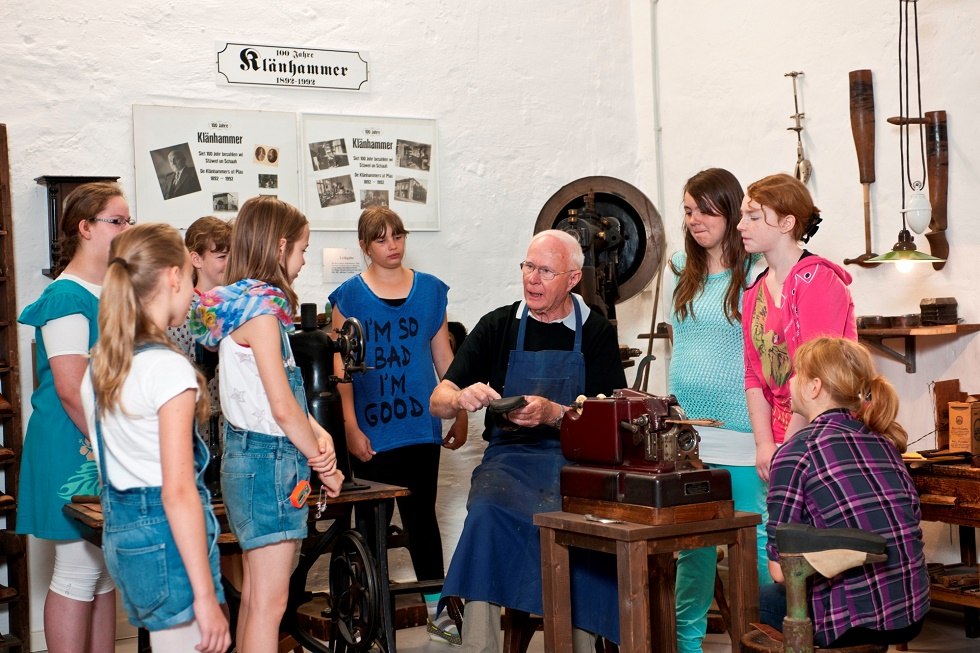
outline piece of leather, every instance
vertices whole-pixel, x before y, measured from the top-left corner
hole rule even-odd
[[[491,401],[488,407],[493,413],[506,413],[520,408],[526,406],[528,402],[522,394],[516,396],[499,398]]]
[[[514,431],[518,429],[518,426],[507,419],[506,414],[511,411],[527,405],[526,397],[520,395],[505,397],[491,401],[488,407],[494,424],[499,429],[504,432]]]
[[[775,643],[783,643],[784,641],[783,633],[776,629],[766,624],[753,622],[748,625],[753,628],[763,633]]]
[[[805,553],[803,555],[807,562],[819,573],[826,578],[831,578],[848,569],[864,564],[868,556],[865,552],[846,549],[829,549],[829,550]]]

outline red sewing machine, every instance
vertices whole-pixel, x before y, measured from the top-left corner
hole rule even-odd
[[[693,426],[711,424],[706,420],[689,420],[674,396],[661,397],[630,389],[620,389],[608,398],[583,398],[565,414],[561,429],[561,445],[564,456],[573,463],[562,468],[560,482],[564,510],[656,524],[699,520],[732,515],[731,477],[726,470],[704,469],[698,454],[699,435]]]

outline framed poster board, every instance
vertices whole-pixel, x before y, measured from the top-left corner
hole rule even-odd
[[[356,230],[358,218],[362,210],[373,204],[387,205],[401,216],[408,231],[432,231],[439,230],[437,144],[435,120],[402,118],[301,114],[300,164],[305,212],[313,230]]]
[[[209,215],[230,219],[235,216],[241,203],[259,194],[271,194],[298,207],[300,199],[297,164],[296,117],[295,113],[137,105],[133,105],[134,149],[137,218],[145,222],[165,222],[184,229],[200,216]]]

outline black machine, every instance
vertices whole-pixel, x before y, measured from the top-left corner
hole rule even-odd
[[[597,176],[579,179],[564,186],[549,199],[539,213],[534,229],[535,233],[548,229],[565,230],[577,238],[585,256],[580,283],[576,289],[588,305],[612,321],[616,318],[615,305],[637,294],[646,287],[661,266],[665,247],[664,232],[660,216],[650,200],[637,188],[617,178]]]
[[[344,491],[355,488],[347,447],[341,401],[337,388],[338,383],[350,382],[351,374],[364,371],[365,341],[362,326],[356,318],[348,318],[337,332],[337,339],[333,339],[317,325],[316,304],[302,304],[300,314],[301,319],[300,328],[289,337],[295,360],[302,373],[309,412],[333,437],[338,467],[345,477]],[[334,354],[340,354],[344,364],[344,374],[341,378],[334,374]],[[320,481],[314,474],[311,482],[317,487]]]

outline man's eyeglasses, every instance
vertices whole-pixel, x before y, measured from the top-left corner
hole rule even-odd
[[[567,273],[572,271],[558,272],[546,267],[541,267],[527,261],[523,261],[519,265],[522,270],[524,277],[528,276],[537,271],[541,280],[546,281],[553,280],[558,275]]]
[[[128,218],[121,216],[114,216],[105,218],[95,217],[91,218],[92,221],[112,224],[116,226],[121,226],[125,225],[134,226],[136,223],[136,219],[132,217]]]

